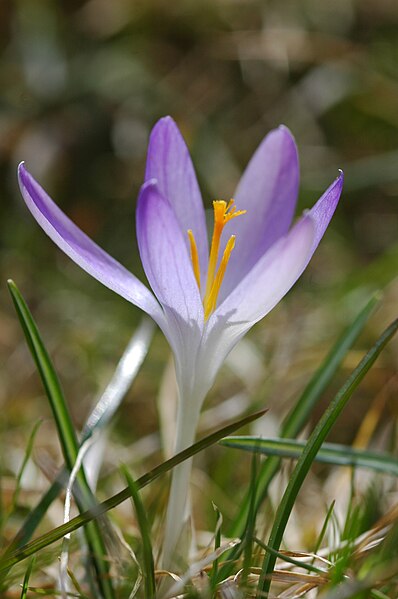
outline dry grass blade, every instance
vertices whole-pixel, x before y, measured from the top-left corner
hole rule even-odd
[[[195,579],[204,570],[224,553],[234,547],[242,541],[239,539],[234,539],[222,545],[214,551],[199,561],[193,563],[182,577],[171,588],[162,599],[175,599],[189,581]]]
[[[291,587],[282,592],[278,595],[278,599],[299,599],[306,596],[306,594],[318,586],[313,583],[305,583],[303,584],[298,584]]]
[[[310,574],[298,572],[292,572],[286,571],[279,569],[275,569],[273,572],[271,577],[273,581],[291,583],[299,583],[297,582],[306,583],[312,583],[318,585],[325,584],[329,582],[329,578],[326,573],[323,575]],[[252,568],[252,572],[253,580],[258,581],[260,577],[261,572],[261,568]]]

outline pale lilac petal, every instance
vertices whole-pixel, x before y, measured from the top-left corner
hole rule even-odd
[[[303,271],[309,260],[315,236],[315,227],[309,215],[307,215],[294,226],[288,235],[278,240],[270,250],[264,254],[248,274],[242,280],[216,311],[212,318],[229,315],[229,323],[248,323],[253,324],[265,316],[282,298],[292,286]]]
[[[232,310],[231,321],[250,321],[252,324],[265,316],[283,297],[301,274],[307,265],[320,241],[331,219],[336,208],[341,194],[343,183],[343,172],[339,177],[332,183],[315,205],[292,229],[287,235],[279,239],[258,261],[252,269],[220,306],[216,311],[216,315],[226,314]]]
[[[142,263],[149,282],[155,294],[163,307],[173,311],[179,318],[186,322],[203,323],[203,308],[198,287],[195,279],[191,262],[184,238],[172,206],[161,194],[155,181],[148,181],[142,186],[137,205],[137,237]]]
[[[281,126],[268,134],[255,152],[240,181],[234,197],[237,208],[247,210],[246,214],[235,219],[226,227],[224,239],[233,233],[236,237],[236,243],[221,291],[221,299],[225,298],[265,252],[281,237],[285,235],[289,229],[294,215],[298,192],[299,180],[299,167],[297,149],[294,139],[287,127]]]
[[[151,292],[135,276],[98,246],[69,219],[51,199],[26,169],[24,165],[20,164],[18,171],[19,182],[22,194],[27,205],[36,220],[46,233],[58,246],[62,250],[83,269],[103,284],[146,312],[162,327],[164,323],[164,316],[160,306]]]
[[[171,117],[166,117],[159,120],[153,129],[150,138],[147,156],[146,174],[145,180],[156,179],[161,193],[172,205],[184,237],[184,242],[189,249],[187,230],[192,229],[197,243],[201,272],[205,273],[207,269],[208,251],[208,243],[204,210],[201,195],[193,165],[186,145],[176,124]]]

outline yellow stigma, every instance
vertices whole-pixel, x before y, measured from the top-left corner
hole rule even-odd
[[[231,254],[235,244],[235,235],[231,236],[226,245],[218,269],[217,268],[221,237],[225,224],[236,217],[246,213],[246,210],[237,210],[232,199],[228,203],[223,200],[219,200],[213,201],[214,217],[214,226],[209,258],[207,277],[204,297],[203,300],[205,319],[207,320],[216,307],[217,300],[222,283]],[[194,273],[199,289],[201,284],[199,260],[197,246],[191,229],[188,233],[190,243],[191,257]]]

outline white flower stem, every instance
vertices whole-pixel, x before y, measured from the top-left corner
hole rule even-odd
[[[163,548],[162,568],[169,569],[172,567],[174,558],[178,552],[177,547],[184,525],[189,516],[188,501],[190,479],[192,467],[192,458],[181,463],[173,470],[169,500],[167,509],[164,541]],[[193,444],[200,413],[201,401],[188,401],[180,396],[177,421],[177,428],[175,454]]]

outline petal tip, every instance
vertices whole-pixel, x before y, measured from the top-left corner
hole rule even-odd
[[[165,116],[160,118],[155,124],[152,129],[151,134],[151,138],[154,133],[155,133],[162,129],[172,128],[177,129],[178,129],[177,125],[173,118],[171,116],[167,115]]]
[[[344,180],[344,173],[342,169],[338,169],[338,174],[334,181],[331,185],[329,189],[337,189],[338,191],[338,197],[340,196],[343,188]]]
[[[343,187],[344,177],[343,171],[339,170],[339,174],[336,178],[308,213],[308,214],[314,221],[316,228],[316,234],[313,248],[315,249],[323,236],[336,209],[339,203]]]
[[[22,182],[22,179],[26,177],[28,174],[28,172],[26,168],[25,163],[24,161],[21,161],[18,166],[17,169],[17,173],[19,181]]]
[[[288,126],[282,123],[280,123],[276,129],[278,131],[283,132],[288,134],[288,135],[293,137],[293,135],[291,131]]]
[[[273,130],[275,131],[273,132],[278,132],[278,133],[283,135],[284,137],[295,145],[296,145],[295,138],[291,131],[287,126],[283,124],[279,124],[277,128]]]
[[[27,169],[24,160],[17,166],[17,177],[20,190],[26,202],[26,194],[31,195],[29,190],[35,185],[38,185],[33,177]]]

